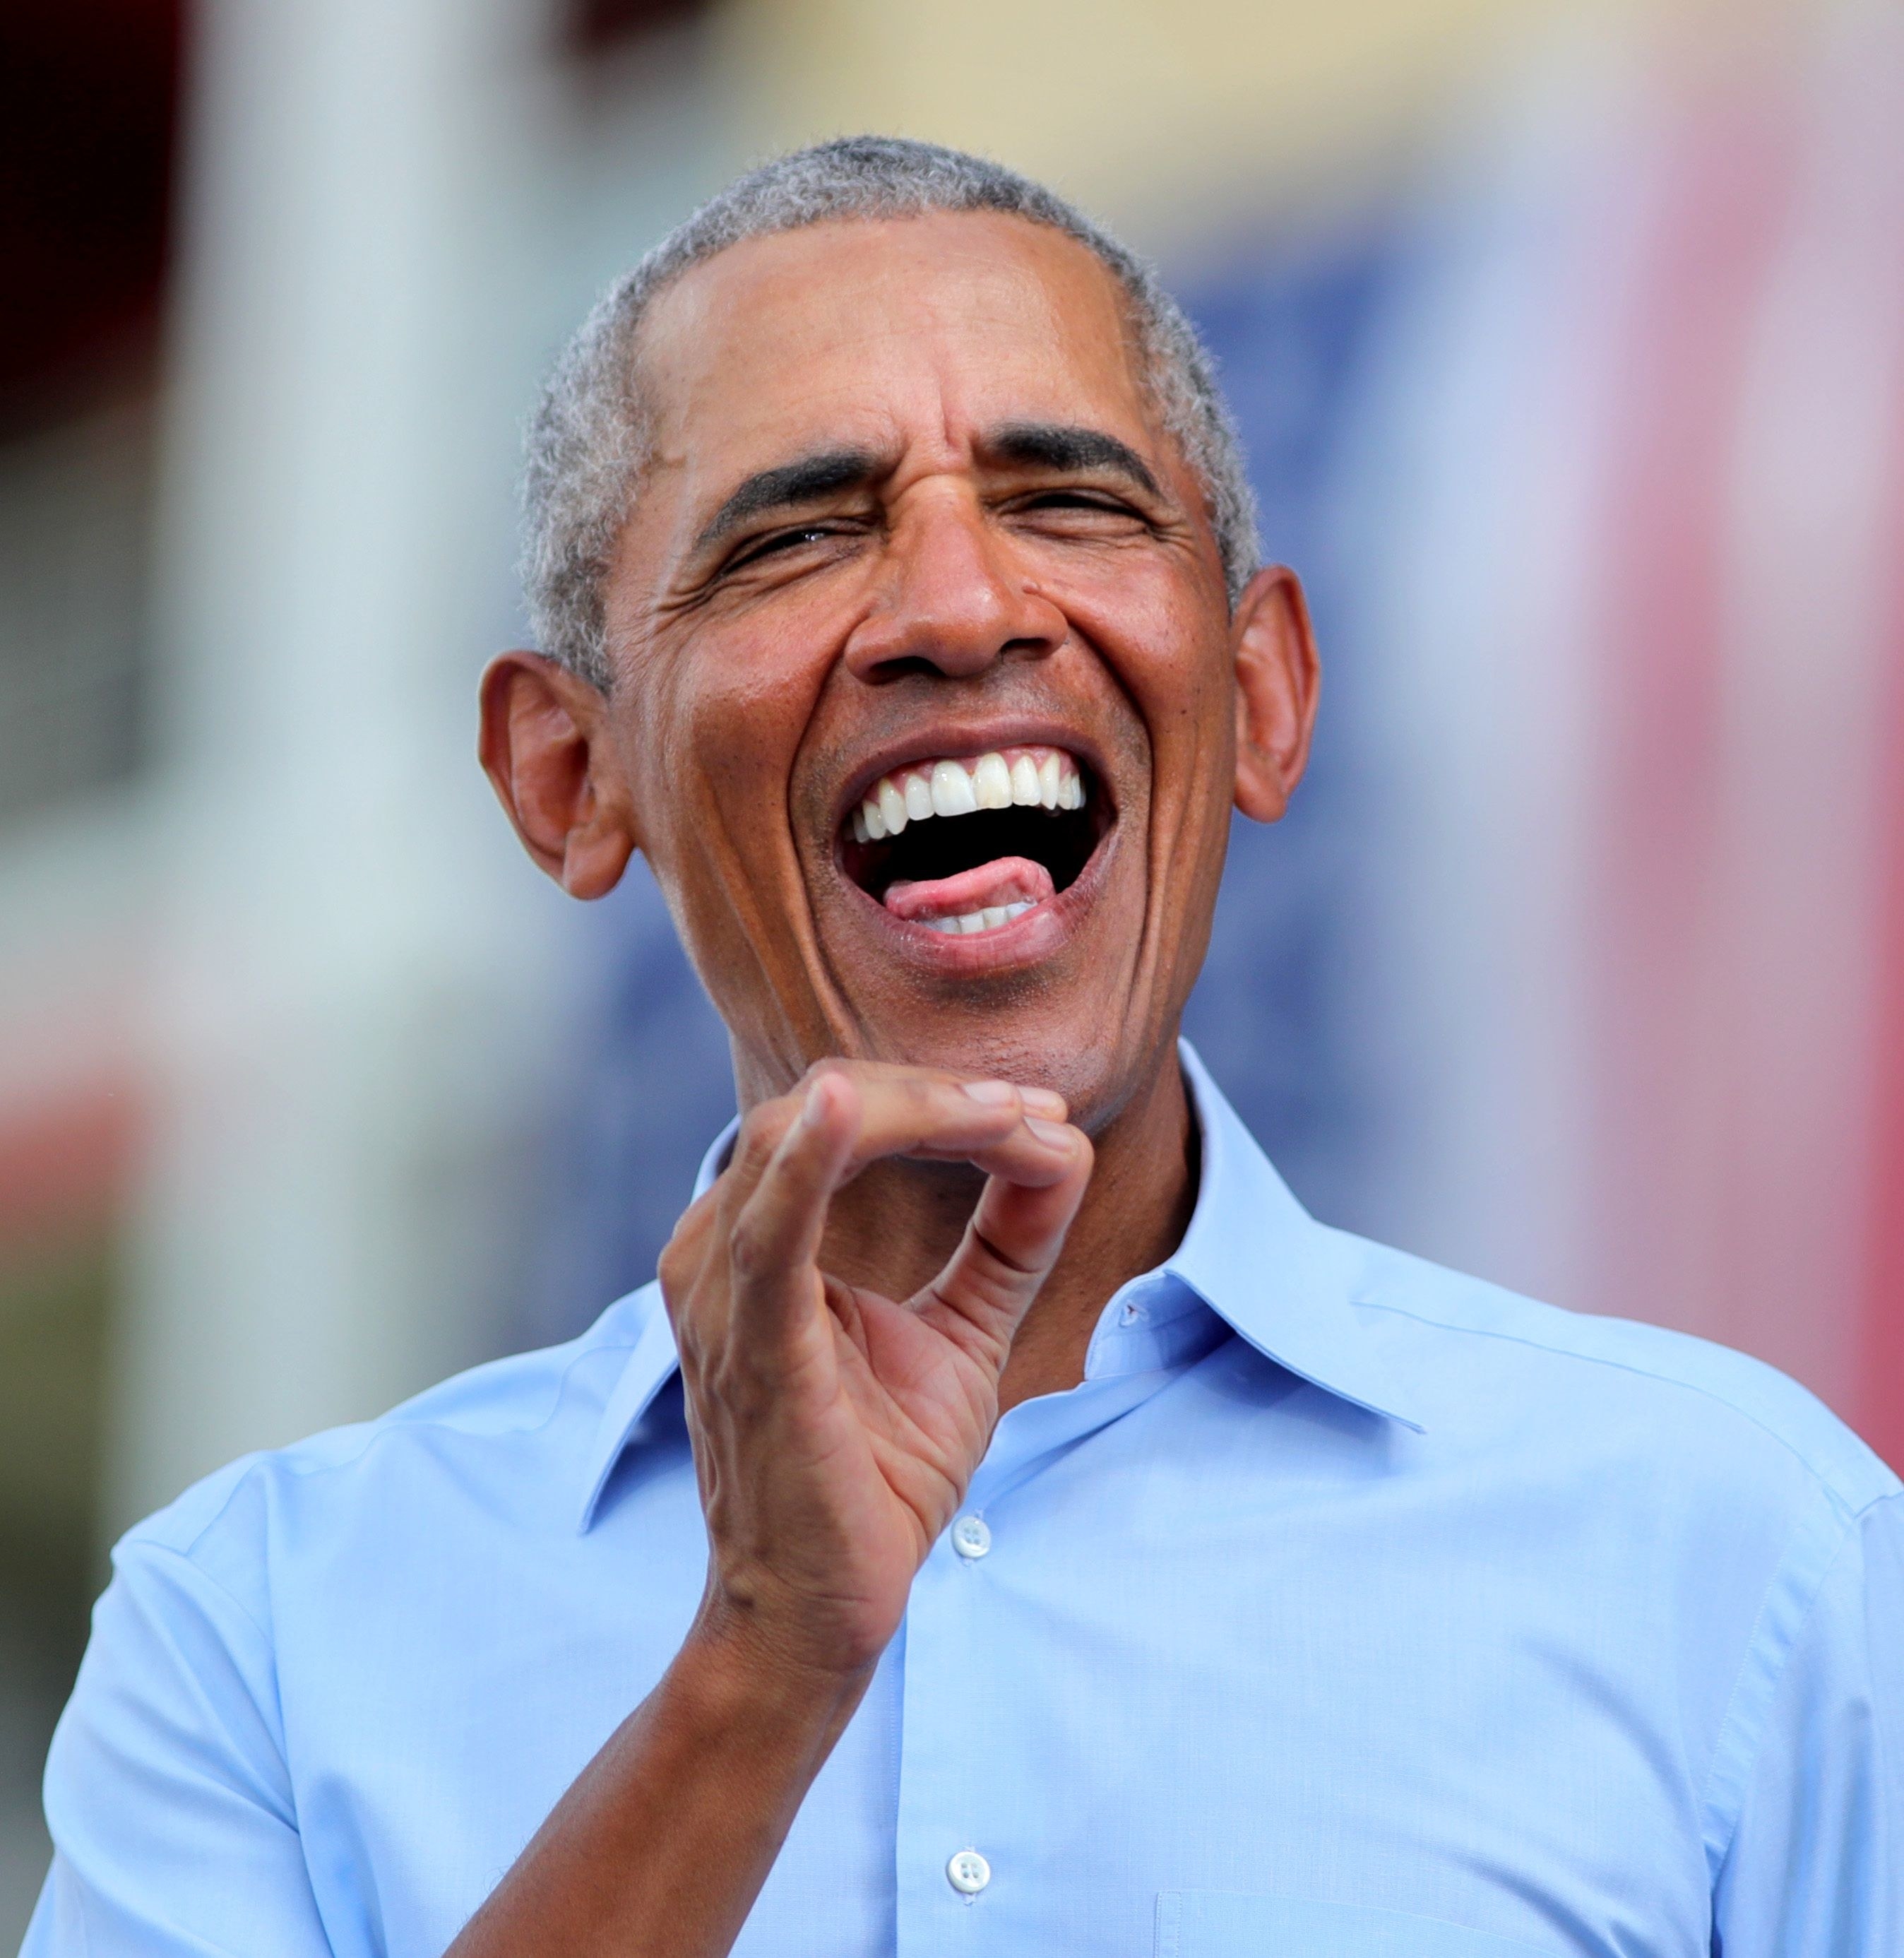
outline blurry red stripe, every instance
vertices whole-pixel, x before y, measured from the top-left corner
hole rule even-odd
[[[100,1082],[30,1110],[14,1111],[0,1126],[0,1244],[55,1234],[97,1221],[116,1209],[127,1180],[139,1126],[138,1098],[130,1082]]]
[[[1904,1472],[1904,551],[1894,559],[1887,619],[1888,695],[1883,704],[1891,735],[1885,749],[1887,774],[1881,857],[1883,870],[1875,1082],[1877,1095],[1868,1215],[1871,1226],[1869,1277],[1863,1315],[1863,1369],[1857,1424],[1861,1434],[1890,1465]],[[1893,455],[1891,535],[1904,538],[1904,411],[1897,418],[1898,441]]]
[[[1709,1097],[1716,982],[1708,897],[1719,850],[1727,491],[1755,300],[1773,264],[1794,176],[1793,132],[1759,101],[1696,111],[1684,135],[1662,160],[1643,299],[1630,323],[1623,433],[1614,443],[1602,528],[1605,590],[1603,688],[1609,744],[1598,914],[1602,920],[1598,1132],[1608,1309],[1675,1323],[1700,1323],[1710,1275]]]

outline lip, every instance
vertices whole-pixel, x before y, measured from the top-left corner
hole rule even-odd
[[[1117,809],[1102,752],[1095,741],[1077,730],[1047,718],[1020,718],[983,722],[942,721],[897,737],[872,752],[851,773],[838,796],[832,818],[836,856],[839,835],[854,810],[873,784],[894,770],[924,760],[974,756],[1012,746],[1045,746],[1063,749],[1088,767],[1094,792],[1103,793],[1110,801],[1114,829]]]

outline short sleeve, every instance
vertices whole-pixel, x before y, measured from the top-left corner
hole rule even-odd
[[[27,1958],[331,1958],[303,1854],[280,1732],[270,1640],[249,1612],[179,1550],[135,1535],[116,1552],[114,1579],[96,1609],[91,1640],[48,1759],[45,1804],[55,1856],[21,1950]]]
[[[1731,1958],[1893,1958],[1904,1950],[1904,1495],[1894,1494],[1870,1505],[1852,1525],[1818,1591],[1779,1678],[1731,1841],[1715,1887],[1715,1952]]]

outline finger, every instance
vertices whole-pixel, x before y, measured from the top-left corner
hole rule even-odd
[[[997,1143],[985,1145],[968,1144],[945,1148],[929,1142],[903,1152],[907,1160],[967,1162],[990,1177],[1030,1187],[1046,1187],[1065,1180],[1072,1167],[1069,1142],[1061,1139],[1077,1133],[1061,1124],[1044,1123],[1041,1118],[1029,1117]],[[846,1181],[858,1171],[850,1164]]]
[[[860,1079],[861,1117],[846,1167],[847,1178],[880,1158],[902,1156],[927,1160],[971,1161],[987,1170],[1033,1180],[1050,1181],[1057,1172],[1048,1143],[1029,1124],[1047,1119],[1027,1102],[1026,1091],[1005,1081],[973,1081],[911,1069]]]
[[[1088,1182],[1094,1160],[1090,1142],[1079,1130],[1066,1129],[1065,1173],[1055,1181],[1035,1186],[992,1176],[956,1251],[939,1275],[915,1302],[921,1317],[971,1350],[981,1350],[1001,1369],[1018,1326],[1056,1263]]]
[[[727,1238],[736,1319],[759,1333],[782,1330],[813,1297],[812,1280],[831,1196],[842,1177],[861,1115],[857,1085],[840,1073],[824,1073],[809,1084],[797,1117],[786,1129],[752,1191],[740,1209]]]
[[[977,1076],[908,1063],[892,1063],[830,1057],[809,1070],[809,1078],[822,1071],[845,1072],[865,1091],[873,1091],[882,1084],[922,1081],[988,1088],[993,1091],[1009,1089],[1017,1095],[1028,1112],[1050,1120],[1064,1120],[1069,1110],[1063,1095],[1049,1088],[1009,1081],[986,1082]]]
[[[822,1078],[847,1082],[857,1091],[857,1119],[846,1164],[832,1187],[836,1190],[875,1161],[891,1156],[971,1163],[986,1174],[1037,1187],[1056,1182],[1066,1172],[1065,1148],[1050,1141],[1063,1125],[1041,1111],[1064,1107],[1063,1098],[1050,1091],[993,1080],[971,1080],[940,1071],[890,1064],[829,1060],[809,1071],[805,1089],[757,1106],[746,1116],[730,1164],[717,1183],[715,1196],[723,1236],[730,1237],[806,1104],[804,1094]]]

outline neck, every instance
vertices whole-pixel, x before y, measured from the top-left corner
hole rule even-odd
[[[1180,1244],[1194,1207],[1198,1148],[1196,1129],[1173,1041],[1148,1079],[1092,1137],[1097,1155],[1091,1180],[1059,1262],[1021,1326],[1000,1386],[1000,1411],[1024,1399],[1073,1387],[1082,1380],[1086,1349],[1104,1305],[1123,1283],[1164,1262]],[[843,1279],[902,1299],[922,1288],[952,1256],[974,1209],[981,1183],[977,1173],[963,1166],[890,1161],[874,1165],[835,1197],[823,1243],[822,1263]]]

